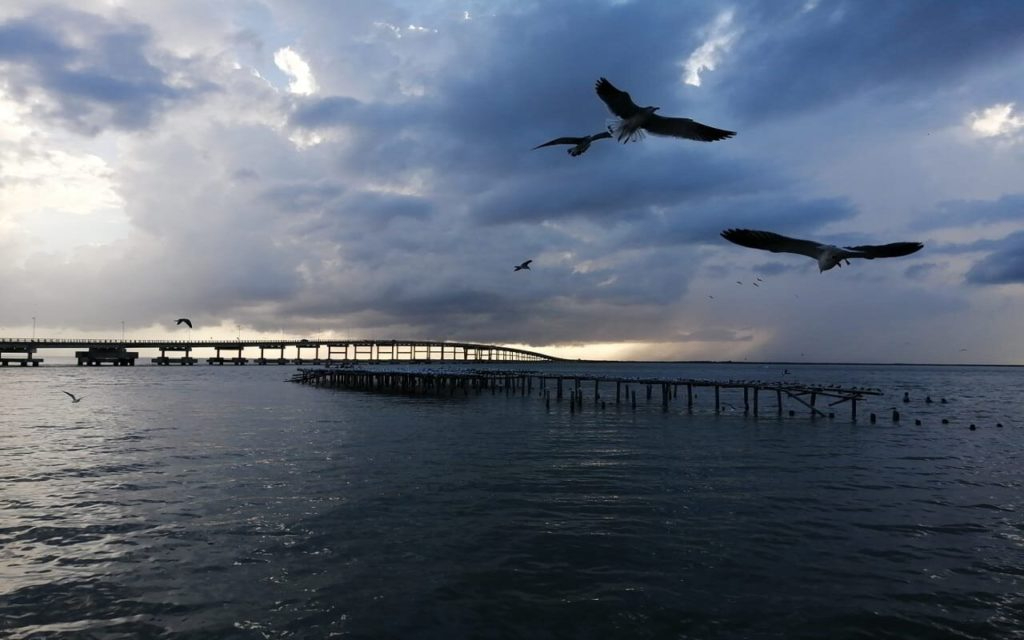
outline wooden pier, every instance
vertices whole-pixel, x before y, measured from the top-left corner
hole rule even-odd
[[[624,378],[594,375],[570,375],[521,371],[430,372],[357,368],[312,368],[299,370],[291,381],[311,385],[373,392],[415,395],[467,395],[487,392],[532,396],[535,388],[548,407],[553,398],[556,402],[569,401],[571,411],[582,411],[586,402],[601,410],[608,405],[637,407],[638,395],[648,405],[658,400],[663,411],[683,404],[688,412],[693,412],[698,396],[696,390],[710,391],[714,399],[713,412],[738,411],[733,404],[724,400],[723,395],[742,404],[742,414],[758,417],[768,411],[781,418],[787,412],[783,403],[789,399],[812,417],[834,417],[833,407],[849,403],[851,421],[857,421],[857,403],[867,397],[885,395],[879,389],[745,380],[722,381],[701,379],[657,378]],[[796,411],[790,408],[788,415],[796,415]],[[762,402],[767,393],[769,403]]]

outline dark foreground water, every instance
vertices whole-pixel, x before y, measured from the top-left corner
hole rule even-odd
[[[835,420],[746,418],[738,411],[716,416],[699,396],[697,413],[661,412],[657,397],[635,411],[586,405],[580,414],[533,397],[405,398],[311,388],[284,382],[292,367],[211,367],[133,369],[58,367],[0,370],[0,637],[21,638],[1024,638],[1024,370],[1007,368],[791,367],[797,380],[881,386],[888,395],[862,408],[859,425],[841,408]],[[606,367],[627,373],[776,379],[782,367],[622,365]],[[887,420],[893,404],[904,413],[900,426]],[[61,388],[86,396],[72,405]],[[868,411],[887,417],[869,426]]]

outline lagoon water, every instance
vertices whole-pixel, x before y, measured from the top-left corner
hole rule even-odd
[[[694,415],[677,403],[665,414],[657,398],[636,408],[592,405],[572,415],[566,405],[522,396],[406,397],[314,388],[285,382],[293,366],[89,368],[46,366],[0,369],[0,638],[1024,638],[1024,369],[998,367],[794,366],[787,380],[880,387],[887,394],[860,407],[857,425],[840,406],[835,419],[750,417],[734,410],[715,416],[707,398],[698,396]],[[562,364],[563,370],[726,379],[780,379],[781,365]],[[887,417],[894,405],[903,413],[898,426]],[[61,389],[86,397],[73,405]]]

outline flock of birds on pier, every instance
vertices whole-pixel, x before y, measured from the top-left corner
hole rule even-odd
[[[577,157],[586,152],[595,141],[614,138],[621,143],[640,140],[647,134],[707,142],[713,142],[732,138],[736,132],[714,127],[684,117],[669,117],[658,115],[659,106],[638,106],[628,93],[617,88],[602,76],[594,85],[597,95],[617,119],[605,131],[580,137],[559,137],[534,147],[534,149],[559,145],[573,145],[567,150],[570,156]],[[720,232],[723,238],[740,246],[778,253],[791,253],[806,256],[816,260],[820,273],[847,264],[851,258],[873,259],[905,256],[920,250],[924,245],[919,242],[897,242],[880,245],[864,245],[845,247],[808,240],[789,237],[769,231],[730,228]],[[514,271],[529,270],[529,260],[515,267]]]

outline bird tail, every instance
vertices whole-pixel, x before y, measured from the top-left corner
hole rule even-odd
[[[626,121],[621,119],[608,120],[608,131],[620,142],[624,143],[638,141],[645,137],[645,131],[641,128],[636,128],[631,131],[626,125]]]

